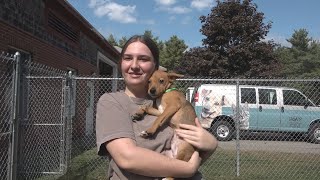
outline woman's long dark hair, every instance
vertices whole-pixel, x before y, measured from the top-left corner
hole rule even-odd
[[[124,53],[129,45],[134,42],[136,42],[138,41],[146,45],[150,50],[153,56],[155,63],[155,69],[157,70],[159,67],[159,49],[157,45],[150,37],[143,35],[134,35],[126,42],[122,49],[120,58],[121,58],[118,63],[119,70],[121,71],[121,63]]]

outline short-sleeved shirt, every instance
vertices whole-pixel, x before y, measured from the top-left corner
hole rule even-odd
[[[141,120],[132,120],[131,117],[138,109],[142,105],[152,105],[152,100],[130,97],[123,92],[118,92],[114,93],[107,93],[101,96],[97,104],[96,125],[96,135],[98,154],[103,156],[108,155],[105,145],[106,142],[119,138],[131,138],[135,142],[137,146],[149,149],[163,154],[165,150],[169,150],[171,145],[171,140],[173,136],[173,132],[172,128],[168,126],[159,129],[159,130],[154,136],[154,138],[144,138],[140,137],[140,133],[150,127],[156,118],[155,116],[147,115]],[[122,169],[111,159],[110,160],[108,175],[109,175],[108,179],[117,180],[124,180],[128,179],[133,180],[149,180],[162,179],[158,178],[147,177],[128,172]]]

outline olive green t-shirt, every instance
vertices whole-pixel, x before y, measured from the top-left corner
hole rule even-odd
[[[139,136],[140,132],[144,131],[150,127],[156,118],[155,116],[147,115],[141,120],[132,120],[131,115],[135,113],[141,105],[152,105],[152,100],[148,99],[135,98],[127,96],[124,92],[117,92],[115,93],[107,93],[101,96],[97,104],[96,125],[96,135],[98,154],[103,156],[108,155],[105,145],[106,142],[119,138],[131,138],[135,142],[137,146],[149,149],[157,152],[162,153],[166,150],[169,150],[171,145],[171,140],[173,136],[173,130],[168,126],[159,129],[158,133],[154,134],[154,138],[148,138],[146,139]],[[160,178],[155,178],[147,177],[131,173],[120,168],[117,165],[111,158],[108,173],[108,179],[117,180],[149,180],[162,179]]]

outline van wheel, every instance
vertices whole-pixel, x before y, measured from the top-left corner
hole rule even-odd
[[[316,123],[312,125],[309,131],[309,138],[312,143],[320,144],[320,123]]]
[[[228,141],[232,139],[232,137],[234,130],[232,126],[226,121],[216,121],[211,128],[211,131],[216,138],[220,141]]]

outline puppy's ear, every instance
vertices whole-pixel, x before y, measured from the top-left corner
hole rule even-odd
[[[177,78],[180,78],[185,76],[183,75],[172,72],[169,72],[168,75],[170,83],[171,82],[175,81]]]

